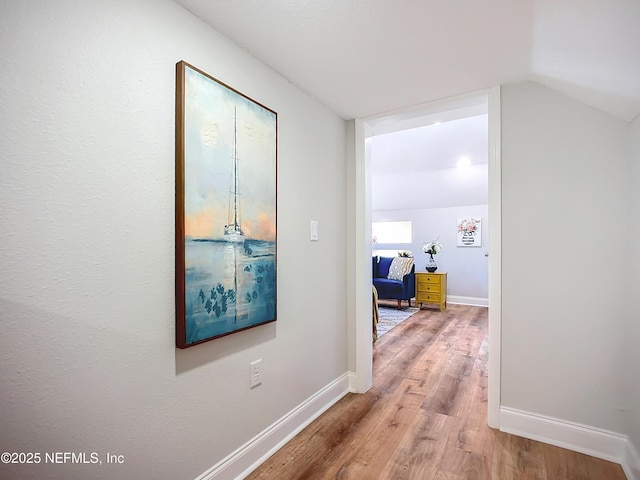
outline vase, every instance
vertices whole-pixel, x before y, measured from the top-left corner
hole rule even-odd
[[[474,233],[465,231],[462,235],[462,244],[465,246],[474,245],[475,241]]]
[[[429,273],[434,273],[437,269],[437,265],[433,257],[433,254],[429,254],[429,258],[427,262],[426,269]]]

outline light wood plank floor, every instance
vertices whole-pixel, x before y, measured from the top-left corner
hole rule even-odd
[[[374,349],[374,387],[364,395],[348,394],[293,439],[247,478],[251,479],[300,480],[320,479],[363,480],[411,479],[422,480],[538,479],[543,480],[625,480],[621,466],[609,462],[490,429],[486,424],[488,339],[486,308],[450,305],[442,314],[436,309],[423,309],[380,338]]]

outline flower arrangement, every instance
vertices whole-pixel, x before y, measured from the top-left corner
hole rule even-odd
[[[412,255],[410,251],[406,251],[406,250],[404,251],[398,251],[398,256],[401,257],[409,258],[413,256]]]
[[[469,218],[461,221],[458,225],[458,233],[465,233],[475,235],[477,231],[478,225],[481,220],[473,218]]]
[[[439,236],[437,239],[431,242],[425,243],[423,245],[423,252],[432,255],[439,253],[443,247],[442,243],[438,242],[438,241]]]

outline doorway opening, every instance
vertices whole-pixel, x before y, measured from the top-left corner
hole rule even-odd
[[[491,427],[499,428],[500,384],[500,269],[501,232],[500,217],[500,91],[498,87],[490,90],[431,103],[392,113],[355,121],[354,178],[356,196],[361,193],[362,198],[354,198],[355,224],[366,231],[356,236],[356,252],[367,257],[372,253],[371,238],[371,224],[373,219],[372,196],[372,151],[375,137],[457,119],[487,115],[488,129],[488,162],[487,166],[488,174],[488,249],[483,249],[488,254],[488,267],[487,302],[489,306],[489,367],[488,422]],[[371,304],[365,305],[371,281],[371,273],[364,270],[369,263],[366,258],[354,264],[356,289],[355,322],[355,337],[352,343],[355,353],[355,371],[351,390],[362,393],[371,387],[372,358],[370,341],[359,337],[371,332]],[[415,250],[421,246],[421,242],[432,240],[419,238],[413,240]]]

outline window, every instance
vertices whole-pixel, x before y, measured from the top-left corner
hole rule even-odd
[[[374,244],[378,243],[391,244],[412,244],[412,221],[400,221],[398,222],[372,222],[372,240]]]

